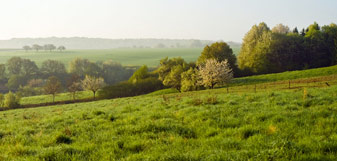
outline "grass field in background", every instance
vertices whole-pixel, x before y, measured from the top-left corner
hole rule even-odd
[[[151,67],[154,67],[158,65],[160,60],[166,57],[172,58],[175,57],[181,57],[187,61],[187,62],[196,61],[200,55],[203,49],[201,48],[178,48],[148,49],[135,49],[122,49],[88,50],[67,50],[62,52],[56,51],[51,52],[41,51],[37,52],[31,51],[26,52],[22,50],[0,50],[0,63],[6,63],[7,60],[14,56],[18,56],[24,58],[30,59],[36,62],[39,67],[42,62],[48,59],[57,60],[62,61],[67,67],[69,64],[69,62],[75,58],[83,58],[88,59],[92,61],[101,61],[112,60],[126,66],[136,66],[147,65]],[[233,49],[236,55],[238,53],[239,49]]]

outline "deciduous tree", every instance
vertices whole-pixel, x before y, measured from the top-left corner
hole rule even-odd
[[[105,83],[104,84],[104,79],[100,77],[98,78],[86,75],[85,79],[82,82],[82,87],[87,90],[89,90],[93,92],[94,99],[95,101],[96,92],[100,89],[104,87]]]
[[[57,77],[53,76],[52,76],[48,78],[44,87],[44,90],[46,94],[49,94],[53,96],[53,104],[55,101],[55,95],[59,92],[61,91],[62,87],[61,83]]]
[[[215,59],[220,62],[225,60],[226,59],[230,65],[231,68],[234,69],[236,68],[236,57],[233,53],[233,51],[227,43],[223,42],[218,42],[214,43],[210,46],[207,45],[204,49],[197,61],[197,65],[200,65],[206,62],[208,58],[209,59]]]
[[[31,48],[30,46],[23,46],[23,48],[25,51],[26,52],[32,49]]]
[[[231,67],[230,69],[229,63],[225,60],[221,62],[216,61],[218,60],[212,59],[208,59],[204,65],[200,65],[199,68],[199,75],[201,79],[199,83],[204,86],[213,89],[215,85],[220,85],[227,84],[231,81],[233,77],[233,73]]]

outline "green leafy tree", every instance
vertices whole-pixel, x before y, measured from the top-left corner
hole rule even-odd
[[[62,62],[54,60],[47,60],[43,62],[42,61],[41,72],[45,77],[57,76],[59,78],[65,77],[63,76],[67,74],[67,72],[65,66]]]
[[[160,65],[158,69],[155,71],[157,72],[159,76],[159,80],[164,81],[167,75],[168,76],[170,74],[171,70],[174,66],[183,66],[181,67],[185,70],[188,70],[189,68],[189,64],[188,64],[184,61],[185,60],[179,57],[177,58],[168,59],[168,57],[164,58],[165,59],[160,60]]]
[[[52,95],[53,99],[53,104],[55,101],[55,97],[57,93],[61,91],[62,87],[60,80],[55,76],[52,76],[48,78],[44,87],[44,90],[46,94],[48,94]]]
[[[268,46],[269,42],[268,42],[271,38],[271,32],[268,26],[264,23],[260,23],[258,26],[256,25],[253,26],[243,39],[242,47],[238,56],[238,65],[241,70],[254,73],[262,73],[266,71],[266,54],[267,52],[265,47]]]
[[[327,48],[327,50],[326,50],[329,54],[330,58],[329,59],[331,60],[329,65],[335,65],[337,62],[337,25],[332,23],[333,24],[327,25],[322,27],[322,31],[324,39],[325,45]]]
[[[29,79],[33,77],[38,75],[39,71],[39,69],[35,63],[35,62],[28,59],[22,59],[22,72],[21,72],[23,76],[28,77],[25,79]]]
[[[10,58],[7,62],[6,67],[7,65],[7,69],[9,73],[9,75],[20,75],[22,71],[22,59],[19,57],[14,57]]]
[[[129,80],[130,83],[135,83],[140,80],[147,78],[149,75],[148,71],[148,67],[145,65],[144,65],[136,71]]]
[[[98,64],[93,62],[89,62],[85,67],[84,69],[84,73],[87,75],[95,77],[100,77],[102,74],[102,70]]]
[[[11,75],[6,85],[9,89],[14,91],[18,89],[20,86],[24,86],[25,85],[27,81],[26,77],[19,75]]]
[[[214,43],[210,46],[207,45],[204,49],[197,61],[197,65],[200,65],[204,63],[209,59],[215,59],[220,62],[226,60],[228,60],[228,64],[229,63],[231,68],[233,69],[237,68],[236,67],[237,60],[236,57],[233,53],[233,51],[227,43],[223,42],[218,42]]]
[[[20,97],[11,92],[7,93],[4,97],[4,101],[3,105],[4,104],[3,106],[6,108],[13,109],[11,108],[16,108],[20,106],[19,101],[20,103]]]
[[[128,79],[133,74],[133,70],[128,70],[123,67],[120,63],[114,62],[111,60],[107,60],[109,61],[105,61],[102,65],[102,76],[104,79],[106,83],[111,85]]]
[[[167,86],[175,88],[180,91],[181,87],[181,75],[184,71],[184,70],[183,66],[179,65],[175,65],[177,66],[173,66],[170,72],[165,78],[163,82],[164,85]]]
[[[86,59],[77,58],[70,62],[70,73],[76,74],[80,76],[80,77],[84,77],[86,75],[97,77],[101,75],[102,74],[102,70],[99,66],[98,64],[91,62],[90,61]]]
[[[190,69],[186,71],[181,74],[181,91],[184,92],[189,91],[193,91],[198,89],[198,73],[197,69],[191,68]]]

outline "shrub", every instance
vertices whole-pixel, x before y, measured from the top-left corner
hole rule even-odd
[[[143,79],[138,81],[134,83],[126,82],[122,82],[116,85],[109,86],[105,87],[100,91],[99,92],[99,96],[102,98],[107,98],[105,99],[113,98],[128,97],[140,95],[149,93],[158,90],[163,89],[164,86],[162,84],[158,79],[154,77]]]
[[[4,97],[4,103],[3,103],[5,108],[16,108],[20,106],[19,104],[20,98],[19,96],[14,94],[11,92],[7,93]]]

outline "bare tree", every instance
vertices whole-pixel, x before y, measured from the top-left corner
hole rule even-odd
[[[105,83],[104,84],[104,79],[100,77],[99,78],[93,77],[86,75],[85,79],[82,82],[82,86],[84,89],[92,91],[94,96],[94,100],[95,100],[95,96],[97,91],[102,88],[104,87]]]
[[[74,101],[76,100],[76,94],[77,92],[82,90],[82,86],[81,81],[79,76],[75,74],[72,74],[71,78],[69,79],[67,85],[68,83],[67,87],[68,85],[68,90],[71,94]]]
[[[45,87],[44,85],[44,90],[46,94],[51,94],[53,97],[53,104],[55,101],[55,95],[60,91],[62,87],[61,83],[57,77],[53,76],[51,76],[51,78],[50,76],[46,82]]]
[[[209,87],[212,89],[213,89],[215,85],[219,84],[223,85],[224,84],[228,84],[231,80],[233,77],[233,73],[227,60],[226,58],[223,62],[219,62],[214,59],[208,59],[204,65],[200,65],[199,68],[199,75],[201,79],[199,82],[200,84],[206,86],[204,87]]]

